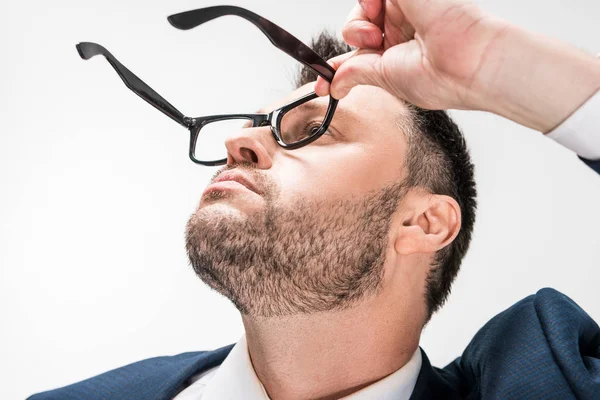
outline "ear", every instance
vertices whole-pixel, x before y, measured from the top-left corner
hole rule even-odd
[[[433,195],[429,193],[411,191],[405,195],[401,205],[401,211],[397,220],[397,225],[394,229],[396,236],[394,242],[394,248],[398,254],[405,255],[420,253],[434,253],[452,242],[458,234],[461,224],[461,210],[456,200],[446,195]]]

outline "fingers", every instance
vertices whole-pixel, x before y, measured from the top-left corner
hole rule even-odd
[[[343,38],[349,45],[361,48],[379,48],[382,44],[383,36],[381,27],[377,25],[375,19],[370,19],[361,5],[356,5],[350,13],[342,31]],[[370,0],[370,3],[374,3],[374,0]],[[376,0],[380,3],[381,3],[381,0]]]
[[[313,90],[319,96],[325,96],[329,94],[330,86],[329,82],[325,81],[322,77],[318,77]]]
[[[359,0],[359,6],[363,9],[366,16],[368,18],[371,20],[375,20],[380,14],[383,8],[383,0]]]
[[[339,67],[329,89],[330,95],[336,99],[342,99],[349,93],[352,88],[358,85],[371,85],[384,87],[383,78],[381,72],[381,57],[382,51],[366,50],[357,50],[355,54],[343,61]]]
[[[330,83],[324,79],[318,76],[314,89],[315,93],[319,96],[325,96],[329,94],[330,88]],[[328,60],[328,62],[336,71],[340,66],[341,64],[354,55],[356,51],[352,51],[347,53],[340,55]]]

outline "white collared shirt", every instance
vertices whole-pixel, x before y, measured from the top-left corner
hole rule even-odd
[[[248,351],[245,334],[237,343],[221,365],[191,377],[192,384],[177,395],[173,400],[270,400],[253,368]],[[421,352],[418,347],[409,362],[397,371],[378,381],[342,399],[345,400],[362,400],[385,399],[408,400],[415,386],[422,364]]]

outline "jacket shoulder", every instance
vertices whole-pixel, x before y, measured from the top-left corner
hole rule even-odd
[[[460,375],[461,391],[464,397],[473,396],[487,398],[534,398],[561,399],[578,398],[585,399],[600,398],[600,329],[587,313],[567,296],[553,289],[545,288],[520,301],[490,320],[474,337],[462,355],[445,369]]]
[[[85,399],[94,400],[117,399],[170,399],[190,377],[197,373],[221,364],[234,345],[230,345],[213,351],[188,352],[172,356],[163,356],[146,359],[114,369],[88,379],[60,388],[32,395],[28,400],[75,400]]]

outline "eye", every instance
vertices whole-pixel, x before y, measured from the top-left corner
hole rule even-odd
[[[316,134],[322,124],[322,122],[313,122],[308,124],[305,130],[305,131],[309,137],[310,136]],[[324,133],[326,135],[330,135],[331,133],[328,128]]]
[[[284,142],[288,143],[292,143],[299,142],[310,137],[314,136],[322,125],[322,120],[317,120],[309,121],[303,120],[305,121],[296,121],[299,123],[295,126],[287,125],[282,125],[281,131]],[[332,132],[328,129],[319,137],[332,137]]]

